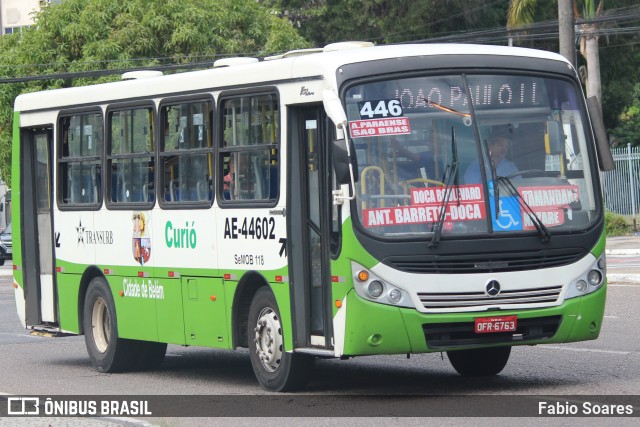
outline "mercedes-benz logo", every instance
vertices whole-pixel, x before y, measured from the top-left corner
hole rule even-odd
[[[485,291],[487,295],[493,297],[493,296],[497,296],[500,292],[501,291],[500,284],[497,280],[493,279],[491,279],[486,283],[485,287]]]

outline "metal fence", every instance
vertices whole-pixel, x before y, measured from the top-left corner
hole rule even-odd
[[[602,185],[604,202],[606,210],[626,216],[635,224],[635,219],[639,213],[640,189],[639,181],[640,165],[640,147],[632,147],[630,144],[625,147],[612,148],[613,157],[616,167],[613,171],[601,172],[601,181]]]

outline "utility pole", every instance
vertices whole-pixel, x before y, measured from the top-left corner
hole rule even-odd
[[[559,53],[572,63],[571,64],[576,68],[575,28],[574,30],[574,0],[558,0],[559,41]]]

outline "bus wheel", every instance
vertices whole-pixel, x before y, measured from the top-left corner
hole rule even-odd
[[[270,391],[290,391],[302,387],[307,381],[313,368],[314,358],[306,355],[285,352],[281,318],[274,296],[268,287],[262,287],[257,292],[252,301],[249,312],[248,331],[250,358],[254,372],[261,386]]]
[[[467,350],[452,351],[446,352],[450,362],[454,368],[460,375],[469,377],[488,376],[496,375],[503,370],[507,363],[511,352],[511,346],[505,347],[488,348]]]
[[[92,363],[99,372],[117,372],[129,370],[136,364],[138,354],[136,342],[118,338],[117,323],[113,298],[108,285],[102,277],[96,277],[90,283],[85,298],[83,325],[85,334],[85,344]]]

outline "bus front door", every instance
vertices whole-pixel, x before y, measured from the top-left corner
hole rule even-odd
[[[294,347],[328,351],[332,348],[332,326],[330,313],[331,285],[330,258],[331,182],[327,182],[331,176],[328,156],[329,138],[331,127],[321,105],[290,109],[289,160],[288,164],[289,178],[287,199],[289,270],[292,276],[291,281],[293,285],[291,289],[294,312]]]
[[[48,325],[54,326],[57,322],[56,298],[53,272],[54,246],[52,219],[52,164],[51,160],[53,133],[52,128],[37,128],[35,129],[23,129],[21,133],[21,146],[24,151],[23,173],[21,187],[21,201],[24,213],[21,228],[23,284],[25,297],[25,321],[27,326]]]

